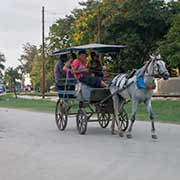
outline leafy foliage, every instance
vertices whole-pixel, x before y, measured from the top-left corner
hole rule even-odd
[[[14,92],[16,98],[17,98],[17,94],[16,93],[17,87],[19,83],[18,84],[17,80],[21,79],[21,76],[18,71],[20,69],[16,68],[9,67],[5,72],[5,77],[6,85],[11,92]]]
[[[24,68],[24,72],[26,73],[30,73],[32,69],[33,60],[38,53],[38,50],[36,46],[34,45],[29,44],[31,43],[25,43],[27,44],[23,45],[23,53],[19,59],[19,61],[23,67]]]
[[[100,1],[96,0],[89,0],[80,2],[81,8],[75,9],[69,15],[64,18],[59,18],[50,28],[46,43],[45,55],[46,77],[46,83],[47,91],[53,83],[53,68],[56,60],[49,55],[54,49],[62,49],[71,46],[97,42],[109,44],[123,44],[129,47],[121,51],[119,55],[111,54],[112,58],[105,62],[107,69],[114,73],[121,72],[125,72],[134,68],[138,68],[142,66],[144,62],[149,56],[153,52],[161,53],[170,65],[174,67],[180,67],[180,21],[180,1],[172,1],[168,2],[164,0],[104,0]],[[36,88],[40,87],[41,81],[41,71],[42,67],[41,60],[41,47],[37,47],[28,43],[23,46],[24,51],[19,60],[25,73],[30,73],[33,84]]]
[[[180,3],[179,6],[179,12],[174,16],[173,20],[172,25],[167,34],[165,37],[165,40],[160,43],[160,50],[161,54],[165,57],[168,63],[171,67],[179,67],[180,69]]]
[[[49,39],[54,43],[54,48],[61,48],[66,47],[69,45],[77,45],[91,43],[98,41],[98,17],[101,21],[101,25],[100,34],[102,43],[115,44],[124,44],[129,47],[121,53],[118,60],[118,65],[111,69],[117,72],[122,71],[126,71],[133,68],[139,68],[147,58],[149,54],[157,50],[160,42],[168,32],[171,26],[173,19],[174,15],[178,13],[178,2],[173,2],[167,3],[162,0],[105,0],[101,1],[91,0],[87,0],[89,1],[79,3],[81,4],[82,8],[71,13],[73,14],[65,18],[58,21],[51,26]],[[68,43],[61,40],[65,37],[68,37]],[[61,43],[61,46],[56,44],[56,42]],[[53,38],[50,36],[54,34]],[[115,61],[114,65],[117,64]]]

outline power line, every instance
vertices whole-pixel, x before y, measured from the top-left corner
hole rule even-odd
[[[49,15],[56,16],[66,16],[67,15],[66,12],[58,13],[54,11],[46,10],[45,13]]]

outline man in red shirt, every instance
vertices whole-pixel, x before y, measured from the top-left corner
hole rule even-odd
[[[77,59],[74,60],[71,65],[72,67],[73,72],[76,78],[81,82],[89,86],[98,88],[103,87],[107,87],[107,84],[103,81],[101,80],[97,77],[90,76],[88,73],[88,68],[86,66],[86,62],[87,54],[85,50],[81,50],[78,55],[79,55]]]

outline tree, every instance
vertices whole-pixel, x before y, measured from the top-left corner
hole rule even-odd
[[[35,90],[40,90],[41,83],[42,77],[42,68],[41,57],[38,55],[36,55],[33,60],[33,63],[32,68],[30,74],[31,79],[34,91]]]
[[[30,74],[31,79],[34,90],[40,90],[42,79],[42,60],[40,55],[38,54],[34,57],[32,67]],[[47,54],[45,54],[45,73],[46,79],[45,77],[46,83],[46,91],[48,91],[51,85],[52,86],[54,83],[54,69],[55,61],[54,57],[52,57]]]
[[[126,71],[129,69],[141,67],[144,61],[150,53],[154,51],[157,47],[157,41],[161,40],[167,32],[170,25],[166,21],[168,9],[166,5],[163,1],[159,0],[144,0],[140,1],[136,0],[126,0],[116,4],[116,11],[115,15],[111,16],[111,20],[107,23],[109,17],[108,15],[103,19],[104,23],[103,23],[105,31],[103,38],[103,42],[107,43],[120,44],[124,44],[129,47],[121,53],[121,60],[119,60],[119,66],[117,70]],[[108,10],[106,10],[104,16],[107,14]]]
[[[114,64],[111,63],[111,70],[118,72],[123,72],[133,68],[138,68],[142,66],[144,61],[148,58],[149,54],[157,50],[160,44],[159,42],[165,42],[163,38],[168,39],[167,34],[174,23],[172,24],[174,18],[179,12],[179,2],[171,1],[168,3],[164,0],[104,0],[100,1],[94,0],[89,0],[80,2],[81,8],[73,10],[71,14],[63,19],[59,19],[56,23],[51,26],[50,30],[49,39],[51,51],[56,48],[61,49],[70,46],[97,42],[98,22],[98,17],[100,17],[101,31],[101,43],[112,44],[123,44],[128,46],[128,48],[124,49],[120,54],[118,61],[113,61]],[[113,55],[113,59],[118,58]]]
[[[82,7],[82,11],[79,17],[75,19],[73,28],[72,29],[73,36],[72,39],[72,43],[75,45],[86,44],[90,43],[97,42],[99,41],[98,32],[98,22],[99,10],[102,3],[96,0],[88,0],[87,2],[83,2],[79,3]]]
[[[50,52],[56,48],[60,49],[68,47],[71,45],[71,27],[73,23],[74,19],[72,15],[68,16],[65,16],[67,17],[63,19],[63,18],[58,19],[50,28],[49,35],[47,39],[48,44],[48,48]]]
[[[93,0],[89,0],[86,2],[82,2],[79,4],[83,7],[80,9],[74,9],[71,14],[71,15],[67,16],[63,19],[61,18],[56,21],[50,28],[49,37],[47,38],[48,40],[48,49],[51,51],[57,48],[58,49],[62,49],[70,46],[75,45],[83,44],[97,41],[97,5],[98,5],[97,1]]]
[[[31,43],[25,43],[27,44],[23,45],[23,51],[24,51],[22,55],[21,55],[19,59],[18,59],[21,64],[23,68],[25,73],[30,73],[32,68],[32,65],[34,57],[38,54],[38,50],[36,46],[34,45],[29,44]]]
[[[16,68],[19,75],[19,79],[21,80],[21,88],[24,89],[24,88],[25,84],[24,86],[25,80],[25,76],[24,67],[22,65],[18,65]]]
[[[20,74],[18,73],[18,69],[16,68],[9,67],[5,72],[5,81],[7,85],[10,90],[10,91],[14,92],[16,99],[17,97],[16,89],[17,87],[17,80],[20,79]]]
[[[167,62],[170,66],[176,68],[177,66],[180,70],[180,2],[176,4],[176,13],[173,20],[172,25],[167,34],[164,41],[160,42],[160,48],[159,46],[160,52],[164,57],[167,61]],[[179,7],[179,12],[177,12],[177,7]]]
[[[23,53],[18,60],[19,60],[20,64],[20,67],[19,65],[18,69],[21,75],[22,85],[24,88],[24,81],[25,81],[24,79],[26,74],[30,74],[31,79],[32,79],[31,75],[34,67],[33,68],[34,64],[34,60],[37,56],[41,56],[39,55],[41,51],[40,47],[38,50],[38,47],[29,43],[25,43],[27,44],[23,45]],[[41,76],[35,78],[37,78],[37,79],[41,77]]]

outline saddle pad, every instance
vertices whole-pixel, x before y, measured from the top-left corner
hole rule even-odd
[[[138,89],[146,89],[146,85],[142,76],[142,70],[138,70],[136,74],[136,85]]]

